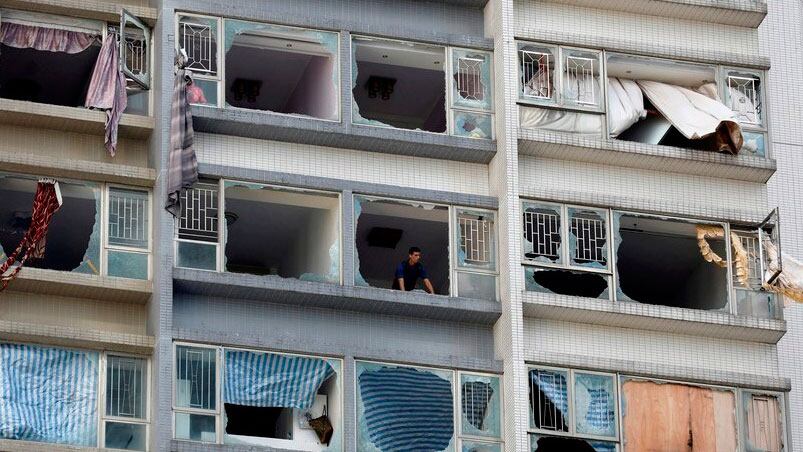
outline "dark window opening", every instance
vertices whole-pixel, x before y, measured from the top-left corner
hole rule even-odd
[[[531,275],[532,281],[546,291],[558,294],[565,295],[598,298],[602,296],[608,288],[608,284],[607,277],[603,275],[592,273],[563,270],[534,270]]]
[[[581,439],[571,438],[547,437],[540,437],[533,441],[532,452],[596,452],[596,450],[589,441]]]
[[[15,48],[0,44],[0,97],[9,99],[83,108],[92,73],[101,47],[97,43],[83,51],[75,54],[60,52],[43,51],[27,48]]]
[[[622,215],[620,222],[617,258],[616,262],[620,289],[625,296],[634,301],[651,304],[696,309],[717,310],[726,309],[728,298],[727,270],[703,259],[697,242],[695,225],[681,221],[626,215]],[[726,256],[725,239],[708,239],[711,249],[720,256]]]
[[[227,434],[256,437],[286,439],[292,439],[292,424],[293,420],[292,409],[275,407],[255,407],[224,403],[224,407],[226,415],[226,425],[225,430]]]
[[[364,119],[403,129],[418,129],[433,132],[442,133],[446,132],[446,81],[444,69],[445,49],[442,47],[374,40],[354,40],[356,73],[352,94],[360,117]],[[354,117],[355,122],[360,122],[360,118]]]

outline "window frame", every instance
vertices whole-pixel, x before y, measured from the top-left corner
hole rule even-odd
[[[527,391],[528,397],[527,401],[529,409],[527,428],[528,441],[532,435],[555,436],[566,438],[573,438],[612,443],[616,444],[617,450],[621,449],[621,424],[620,393],[618,374],[614,372],[608,372],[575,368],[568,368],[526,363],[527,377]],[[615,437],[585,434],[576,432],[576,414],[574,389],[576,373],[603,376],[611,378],[613,386]],[[568,426],[570,431],[566,432],[553,430],[541,429],[534,427],[533,418],[535,411],[530,405],[532,387],[530,374],[531,370],[541,370],[559,372],[566,372],[567,378]]]
[[[225,101],[221,102],[221,98],[224,90],[224,79],[222,74],[224,69],[224,62],[222,54],[223,48],[222,37],[226,35],[223,30],[223,18],[219,16],[206,15],[176,10],[173,19],[174,20],[175,40],[174,47],[177,52],[183,50],[182,44],[179,40],[182,16],[187,17],[200,19],[214,21],[216,28],[214,37],[216,42],[215,62],[217,69],[213,76],[206,72],[201,72],[191,69],[194,80],[207,81],[215,83],[216,99],[216,103],[200,104],[192,104],[192,106],[214,108],[230,108],[225,106]]]
[[[136,83],[144,90],[150,90],[152,78],[154,73],[153,68],[153,54],[152,50],[153,40],[151,34],[151,28],[143,22],[135,15],[122,7],[120,14],[118,45],[118,49],[120,58],[120,69],[125,76]],[[145,45],[145,54],[143,59],[147,65],[147,70],[142,74],[136,74],[127,66],[125,56],[125,25],[128,23],[143,31]]]
[[[746,388],[736,388],[737,421],[739,426],[738,439],[741,448],[746,452],[751,452],[748,448],[748,435],[747,414],[743,404],[745,397],[759,396],[768,397],[772,397],[777,400],[779,410],[778,417],[781,423],[781,439],[783,442],[782,452],[789,452],[791,443],[790,437],[791,433],[790,425],[791,421],[787,393],[781,392]]]
[[[151,431],[150,427],[151,421],[151,404],[152,396],[151,371],[151,359],[140,355],[110,351],[101,352],[101,359],[103,372],[99,377],[98,383],[103,394],[99,399],[99,403],[98,416],[99,420],[98,435],[98,443],[100,448],[106,450],[120,451],[126,449],[107,448],[105,445],[105,427],[108,422],[138,425],[144,425],[146,430],[145,441],[145,452],[150,450]],[[106,414],[106,406],[108,394],[106,390],[108,374],[108,359],[109,355],[116,357],[140,359],[144,361],[145,365],[145,391],[143,392],[144,418],[112,416]]]
[[[106,183],[102,189],[102,221],[101,230],[102,242],[101,244],[103,257],[101,261],[102,275],[108,275],[108,253],[111,251],[119,251],[147,255],[146,281],[150,281],[153,277],[153,232],[152,234],[153,226],[152,212],[153,206],[153,191],[146,188],[129,186],[114,183]],[[145,211],[147,216],[148,224],[146,232],[147,238],[147,244],[146,248],[140,248],[117,245],[113,245],[109,243],[109,223],[111,190],[118,189],[140,192],[144,192],[147,196],[148,205]]]
[[[494,89],[495,77],[493,51],[482,50],[451,46],[446,46],[447,60],[447,66],[446,70],[447,82],[446,88],[447,88],[447,135],[477,139],[487,139],[492,140],[496,138],[496,128],[494,111],[495,104]],[[488,108],[473,107],[457,104],[458,100],[456,99],[457,85],[454,79],[454,72],[451,72],[455,66],[457,52],[473,52],[480,53],[486,56],[488,60],[490,79],[488,90],[490,99]],[[491,128],[491,135],[486,138],[475,138],[457,134],[456,131],[457,124],[456,117],[458,113],[463,113],[478,116],[486,116],[490,118]]]

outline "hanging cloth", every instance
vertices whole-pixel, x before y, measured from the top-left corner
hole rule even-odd
[[[62,200],[58,182],[51,179],[43,179],[38,182],[33,205],[31,224],[17,247],[0,266],[0,291],[4,290],[13,279],[17,276],[28,258],[35,254],[36,249],[45,237],[53,214],[62,206]],[[7,272],[17,260],[21,264],[13,268],[7,275]]]
[[[104,41],[96,62],[91,78],[85,102],[86,108],[93,108],[105,111],[106,115],[105,128],[105,146],[110,155],[114,156],[116,152],[119,123],[123,112],[127,106],[126,79],[119,64],[120,60],[118,41],[118,35],[109,33]]]
[[[41,51],[62,52],[70,54],[80,53],[92,45],[96,40],[96,36],[92,34],[55,28],[42,27],[6,22],[2,22],[0,26],[0,43],[15,48],[30,48]]]
[[[175,78],[171,112],[170,147],[167,172],[167,187],[168,199],[165,207],[174,217],[179,215],[181,189],[190,188],[198,179],[197,159],[193,147],[194,135],[191,109],[187,93],[189,87],[192,83],[192,73],[186,69],[186,56],[182,53],[178,58],[178,67]]]

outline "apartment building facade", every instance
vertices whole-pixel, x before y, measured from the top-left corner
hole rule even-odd
[[[57,179],[60,197],[45,240],[31,248],[24,267],[1,294],[0,450],[338,451],[431,450],[491,451],[792,450],[801,445],[803,313],[763,286],[777,284],[780,255],[803,258],[797,129],[803,4],[794,1],[598,0],[294,1],[265,2],[0,0],[0,103],[1,107],[0,244],[6,256],[37,223],[30,204]],[[199,180],[180,192],[174,211],[165,210],[175,153],[171,127],[184,100],[190,105]],[[98,70],[119,65],[127,106],[120,117],[116,148],[105,124],[108,104],[90,101]],[[412,248],[419,248],[433,293],[393,290]],[[193,84],[175,83],[178,70],[191,71]]]

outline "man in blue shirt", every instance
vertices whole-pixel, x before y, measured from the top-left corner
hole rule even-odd
[[[410,247],[407,259],[398,264],[395,273],[393,284],[393,289],[405,291],[410,291],[416,288],[418,279],[422,278],[426,291],[431,294],[434,294],[434,290],[424,267],[420,261],[422,252],[419,247]]]

